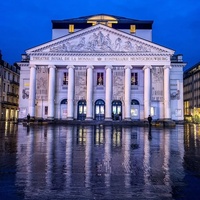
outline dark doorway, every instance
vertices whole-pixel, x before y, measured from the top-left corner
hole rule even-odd
[[[85,120],[86,116],[86,100],[80,100],[78,103],[78,114],[77,119],[80,120]]]
[[[118,100],[116,100],[112,102],[112,119],[115,120],[121,120],[122,118],[122,102]]]

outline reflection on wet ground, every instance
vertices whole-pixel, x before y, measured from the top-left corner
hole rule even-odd
[[[139,127],[93,126],[44,126],[24,127],[20,125],[8,123],[1,123],[0,128],[0,199],[95,199],[199,199],[200,193],[199,189],[200,181],[200,126],[194,125],[179,125],[172,129]]]

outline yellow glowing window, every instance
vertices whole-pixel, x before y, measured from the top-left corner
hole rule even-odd
[[[130,31],[131,33],[135,33],[136,31],[136,26],[134,25],[130,25]]]
[[[69,30],[70,34],[72,32],[74,32],[74,26],[75,25],[71,24],[69,26]]]
[[[107,23],[108,28],[109,27],[112,27],[112,23]]]

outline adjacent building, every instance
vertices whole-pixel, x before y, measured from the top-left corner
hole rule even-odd
[[[6,62],[3,60],[2,59],[2,55],[0,51],[0,120],[10,121],[17,120],[18,116],[19,108],[18,99],[19,101],[19,94],[18,96],[19,90],[19,82],[20,72],[20,68],[17,64],[11,65]]]
[[[186,71],[184,73],[184,110],[185,120],[191,122],[200,122],[200,62],[199,62],[192,67]]]
[[[52,20],[52,40],[45,43],[29,49],[22,56],[22,61],[18,63],[21,69],[19,99],[20,97],[19,110],[19,118],[25,118],[28,113],[34,118],[54,119],[77,120],[144,120],[151,114],[154,120],[183,120],[184,116],[183,109],[183,68],[185,64],[182,59],[181,55],[174,55],[174,50],[157,44],[152,41],[152,29],[153,21],[149,20],[140,20],[130,19],[123,17],[100,14],[100,15],[89,16],[63,20]]]

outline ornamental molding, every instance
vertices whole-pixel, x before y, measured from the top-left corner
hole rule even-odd
[[[29,65],[29,63],[18,63],[17,62],[18,66],[23,67],[28,67]]]
[[[182,68],[186,66],[186,63],[178,63],[176,64],[172,63],[171,66],[173,67],[177,67]]]
[[[100,54],[96,55],[92,54],[88,55],[88,54],[84,56],[84,54],[76,54],[68,56],[66,55],[48,56],[43,54],[41,55],[34,55],[30,56],[30,62],[35,63],[42,62],[43,64],[48,63],[48,64],[51,63],[57,62],[55,63],[78,62],[132,62],[144,62],[148,63],[150,62],[155,64],[156,62],[156,65],[160,63],[166,63],[161,65],[171,64],[170,63],[170,56],[166,55],[149,55],[151,54],[144,55],[128,54],[130,55],[118,54],[114,53],[112,54]]]
[[[133,35],[111,28],[101,24],[97,24],[97,25],[84,29],[54,40],[30,49],[25,52],[29,55],[33,53],[43,53],[47,55],[50,53],[51,55],[54,54],[56,55],[64,53],[94,53],[92,54],[101,53],[114,53],[112,52],[119,53],[162,53],[172,55],[174,54],[174,51],[172,50],[156,44]]]
[[[50,52],[48,53],[40,52],[31,52],[29,55],[33,57],[34,56],[70,56],[68,57],[73,56],[84,56],[82,57],[88,56],[86,57],[91,56],[95,57],[100,56],[124,56],[128,57],[133,56],[170,56],[170,54],[166,53],[144,53],[140,52],[136,53],[126,53],[120,52],[106,53],[108,52],[104,53],[87,53],[83,52],[75,53],[67,52],[69,53],[59,53],[61,52],[54,53]]]

